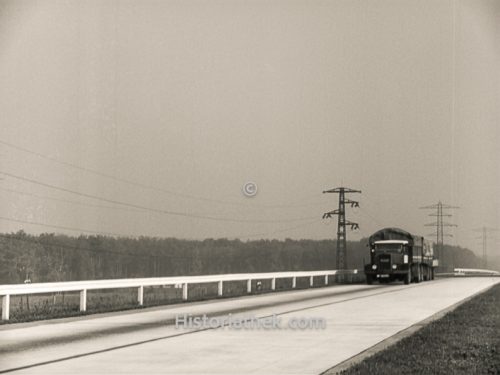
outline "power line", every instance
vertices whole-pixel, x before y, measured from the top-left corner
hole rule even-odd
[[[482,236],[475,239],[481,239],[482,241],[482,255],[483,267],[486,268],[488,267],[488,254],[487,245],[488,235],[493,232],[497,232],[499,230],[496,228],[490,228],[483,226],[483,227],[475,229],[472,230],[476,232],[480,231],[482,234]]]
[[[338,216],[336,263],[336,270],[342,270],[347,269],[347,258],[346,249],[347,245],[346,234],[346,226],[350,226],[351,230],[358,229],[360,224],[346,220],[345,213],[345,204],[349,204],[353,207],[359,207],[359,202],[344,198],[346,193],[360,193],[362,191],[344,187],[340,187],[324,191],[322,193],[335,193],[339,194],[339,202],[338,209],[328,212],[323,215],[323,219],[332,218],[333,214]]]
[[[321,221],[321,219],[317,219],[303,224],[291,227],[273,231],[269,232],[252,234],[250,235],[245,235],[233,236],[231,237],[238,238],[252,238],[260,236],[267,236],[279,233],[287,232],[293,230],[309,226],[313,224],[317,223]]]
[[[367,209],[363,207],[359,207],[361,211],[369,217],[372,221],[374,223],[381,227],[384,225],[379,221],[379,220],[369,213]],[[365,202],[365,200],[362,201]]]
[[[131,180],[104,173],[100,171],[68,162],[34,151],[28,149],[5,141],[0,140],[0,144],[50,161],[64,166],[76,169],[102,177],[141,188],[160,192],[171,195],[188,199],[236,206],[245,207],[275,208],[283,208],[304,207],[312,204],[318,205],[321,203],[300,203],[269,205],[262,205],[254,204],[250,205],[238,202],[227,201],[181,193]]]
[[[94,230],[77,228],[50,224],[38,222],[28,221],[17,219],[4,217],[0,216],[0,220],[25,224],[45,227],[50,228],[59,229],[81,233],[86,233],[117,237],[130,238],[130,235],[120,234],[110,232],[96,231]],[[250,238],[260,236],[265,236],[269,235],[288,231],[311,225],[318,222],[322,220],[315,220],[310,222],[299,225],[282,229],[280,230],[264,233],[260,233],[247,235],[229,236],[231,238]]]
[[[78,201],[64,199],[46,196],[32,193],[24,191],[2,187],[0,185],[0,190],[21,195],[30,196],[40,199],[53,201],[71,204],[76,205],[93,208],[99,208],[115,210],[122,210],[130,212],[145,212],[141,209],[134,209],[126,207],[114,206],[97,205],[93,204],[85,203]],[[308,204],[303,206],[309,206]]]
[[[444,227],[455,227],[458,225],[449,223],[443,221],[443,217],[451,217],[451,214],[447,214],[442,211],[445,209],[457,209],[460,207],[445,204],[440,201],[439,200],[437,204],[420,207],[420,209],[427,209],[436,210],[436,213],[429,214],[429,216],[434,216],[438,219],[436,222],[425,224],[425,226],[436,226],[436,233],[430,234],[428,235],[432,236],[436,236],[437,241],[436,258],[439,260],[443,252],[444,242],[443,237],[447,236],[450,237],[454,237],[450,234],[444,234]]]
[[[5,187],[0,187],[0,189],[8,192],[22,195],[31,196],[41,199],[50,200],[60,202],[77,205],[85,207],[98,208],[110,209],[117,210],[121,210],[139,212],[143,212],[144,210],[131,209],[131,208],[115,206],[110,206],[96,205],[75,201],[57,198],[39,195],[38,194],[30,193],[13,189],[3,188]]]
[[[50,184],[20,176],[11,173],[0,171],[0,174],[16,179],[27,182],[64,192],[113,204],[121,205],[127,207],[168,215],[185,217],[216,221],[228,222],[251,223],[266,223],[289,222],[295,222],[313,219],[313,217],[307,217],[292,219],[256,220],[246,219],[225,218],[206,215],[193,214],[182,212],[158,209],[140,205],[106,198],[69,189]]]
[[[0,216],[0,220],[8,221],[13,222],[32,225],[47,227],[52,228],[65,230],[78,232],[83,233],[88,233],[104,235],[116,237],[129,237],[129,235],[120,234],[109,232],[97,231],[93,230],[62,226],[43,223],[10,218]]]
[[[85,167],[64,161],[58,159],[41,153],[0,140],[0,144],[23,152],[28,153],[47,160],[69,167],[116,181],[142,188],[159,191],[168,194],[184,198],[227,204],[232,204],[241,205],[241,203],[235,202],[230,202],[195,196],[176,192],[130,180],[104,173],[97,170]]]

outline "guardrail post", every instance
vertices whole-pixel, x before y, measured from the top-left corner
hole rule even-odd
[[[10,308],[10,295],[4,295],[2,298],[2,320],[9,320]]]
[[[275,290],[276,288],[276,278],[272,278],[271,283],[271,290]]]
[[[184,283],[182,287],[182,298],[185,302],[188,298],[188,283]]]
[[[87,308],[87,291],[88,290],[84,289],[80,291],[80,311],[85,312]]]
[[[222,296],[223,294],[223,282],[222,280],[218,282],[218,296]]]
[[[144,285],[143,287],[142,285],[138,287],[138,302],[139,306],[141,306],[143,305],[144,291]]]
[[[296,277],[294,277],[296,276],[292,277],[292,289],[296,288]]]
[[[252,280],[250,279],[248,280],[247,281],[247,293],[251,293],[252,291]]]
[[[328,285],[328,275],[325,275],[325,277],[324,281],[325,285]]]

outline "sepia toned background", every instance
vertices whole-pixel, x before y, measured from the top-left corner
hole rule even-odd
[[[0,1],[0,6],[0,173],[0,231],[99,233],[188,238],[299,238],[322,239],[335,237],[336,221],[321,221],[322,213],[336,208],[336,195],[322,195],[323,190],[343,185],[362,190],[359,207],[348,211],[348,219],[360,223],[360,231],[349,233],[349,238],[358,239],[388,225],[425,235],[433,230],[422,225],[435,220],[417,208],[440,201],[461,207],[446,220],[459,226],[448,230],[454,237],[446,241],[480,251],[475,229],[483,226],[499,228],[499,188],[500,16],[500,1],[163,1]],[[241,188],[246,181],[254,181],[260,189],[254,198],[244,197]]]

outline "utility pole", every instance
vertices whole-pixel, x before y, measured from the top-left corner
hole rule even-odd
[[[333,215],[338,215],[337,241],[336,258],[336,270],[343,270],[347,269],[346,239],[346,226],[350,226],[352,230],[359,229],[359,224],[346,220],[345,213],[345,205],[349,204],[353,207],[359,207],[359,202],[350,200],[345,198],[345,193],[361,193],[361,191],[343,187],[339,187],[324,191],[322,193],[339,193],[339,198],[338,209],[328,212],[323,215],[323,219],[332,218]]]
[[[474,229],[475,232],[481,232],[483,236],[475,238],[482,240],[482,261],[483,265],[482,265],[485,269],[488,267],[488,263],[487,258],[488,260],[487,247],[487,241],[489,233],[498,231],[498,229],[494,228],[489,228],[484,226],[481,228]]]
[[[441,258],[443,254],[444,236],[451,237],[453,235],[444,233],[444,227],[455,227],[458,225],[449,223],[443,221],[443,217],[450,217],[453,215],[446,213],[444,213],[443,210],[452,209],[457,209],[460,207],[445,204],[440,201],[437,202],[439,203],[431,205],[422,207],[419,209],[429,209],[436,210],[436,213],[429,214],[429,216],[436,216],[436,222],[425,224],[425,226],[436,226],[436,232],[428,235],[432,236],[436,236],[437,244],[436,253],[436,257],[438,260],[438,266],[442,268],[441,262]]]

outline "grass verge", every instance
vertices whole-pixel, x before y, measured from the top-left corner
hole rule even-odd
[[[411,336],[405,338],[386,349],[341,372],[342,375],[369,374],[500,374],[500,284],[496,284],[494,287],[458,307],[441,318],[424,327]]]

